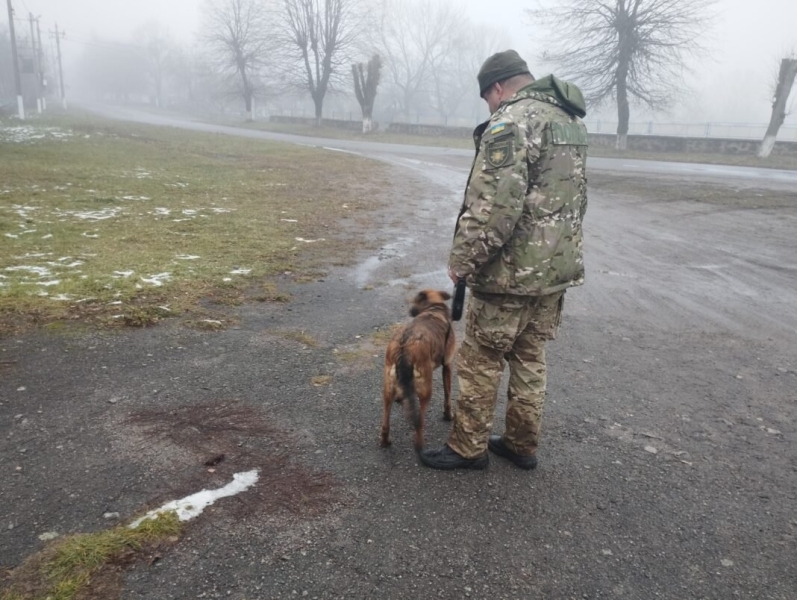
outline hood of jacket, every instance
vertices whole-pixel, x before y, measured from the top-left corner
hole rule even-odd
[[[582,92],[576,85],[559,79],[552,75],[547,76],[539,79],[519,90],[511,102],[514,100],[526,97],[534,97],[547,96],[553,99],[568,112],[582,119],[586,114],[586,107],[584,98]]]

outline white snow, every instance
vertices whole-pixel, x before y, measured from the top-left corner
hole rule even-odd
[[[122,212],[122,209],[118,207],[108,207],[100,210],[90,211],[76,211],[72,210],[64,211],[59,209],[55,209],[54,214],[57,217],[73,217],[80,220],[95,221],[105,220],[116,217]]]
[[[145,520],[158,518],[160,514],[172,511],[176,512],[180,521],[187,521],[200,515],[206,507],[212,505],[219,499],[236,495],[252,487],[259,479],[259,471],[256,469],[251,471],[234,474],[233,481],[221,488],[214,490],[204,490],[181,499],[168,502],[161,507],[150,512],[130,524],[128,528],[135,529]]]
[[[246,275],[251,273],[251,269],[238,268],[230,272],[230,274],[237,275]]]
[[[22,266],[6,267],[4,271],[27,271],[37,275],[41,278],[50,276],[51,274],[50,270],[44,267],[39,266],[35,266],[21,265]]]
[[[151,284],[157,287],[162,286],[164,282],[171,279],[171,273],[166,272],[153,275],[147,278],[141,277],[142,282]]]
[[[194,255],[176,255],[175,258],[179,260],[195,260],[201,258],[200,256]]]
[[[0,142],[23,143],[28,143],[44,139],[48,137],[55,139],[64,139],[72,136],[72,133],[56,127],[35,127],[27,125],[23,126],[4,127],[0,126]]]

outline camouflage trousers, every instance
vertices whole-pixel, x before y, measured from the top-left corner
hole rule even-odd
[[[466,335],[458,353],[457,362],[459,394],[452,430],[447,444],[460,455],[471,458],[482,455],[487,449],[487,442],[492,428],[498,388],[507,360],[510,373],[504,442],[512,450],[521,455],[533,455],[538,446],[546,387],[545,341],[554,339],[560,322],[564,297],[562,293],[539,297],[525,297],[480,294],[471,296],[466,317]]]

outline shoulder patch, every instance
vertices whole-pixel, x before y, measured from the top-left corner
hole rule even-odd
[[[510,163],[513,157],[514,139],[510,136],[504,136],[500,138],[488,141],[485,145],[485,160],[489,168],[500,168]]]
[[[494,124],[489,131],[490,135],[496,135],[506,130],[507,124],[503,122],[502,122]]]

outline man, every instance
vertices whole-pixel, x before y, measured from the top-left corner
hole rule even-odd
[[[522,58],[513,49],[489,57],[478,74],[481,93],[493,116],[474,131],[476,154],[456,227],[448,274],[454,282],[464,278],[472,291],[466,318],[466,334],[457,358],[460,395],[450,437],[443,448],[421,451],[420,460],[429,467],[440,469],[484,469],[488,464],[487,449],[526,470],[535,468],[546,385],[545,342],[554,338],[560,322],[565,290],[583,283],[582,222],[587,203],[585,168],[588,132],[579,118],[586,115],[583,97],[579,88],[550,76],[535,81]],[[509,363],[510,375],[504,436],[490,435],[496,399],[505,359]]]

